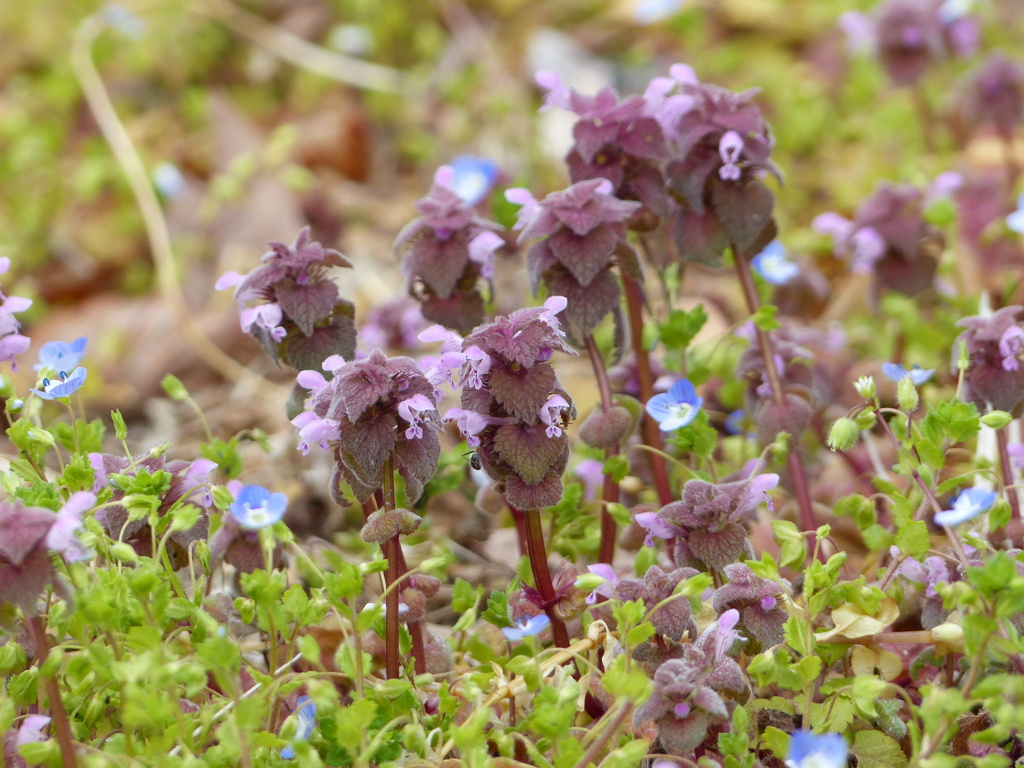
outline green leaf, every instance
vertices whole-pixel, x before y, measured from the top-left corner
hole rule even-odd
[[[895,543],[902,553],[921,560],[930,547],[930,536],[925,521],[916,520],[900,526],[896,534]]]
[[[891,737],[877,730],[861,730],[856,732],[851,750],[852,754],[857,757],[858,768],[903,768],[907,763],[907,759],[899,744]]]
[[[666,322],[658,325],[659,336],[661,341],[667,349],[679,351],[686,349],[708,320],[708,315],[701,304],[688,312],[684,310],[672,310]]]
[[[778,308],[770,304],[762,304],[752,316],[751,319],[757,328],[763,331],[770,331],[775,330],[781,327],[781,323],[777,318]]]
[[[780,760],[785,760],[789,749],[790,735],[783,731],[773,726],[767,726],[761,736],[761,742],[762,746],[770,751],[774,756]]]
[[[782,566],[797,569],[802,567],[807,557],[807,545],[804,537],[793,522],[784,520],[772,520],[771,524],[776,540],[780,547],[780,562]]]

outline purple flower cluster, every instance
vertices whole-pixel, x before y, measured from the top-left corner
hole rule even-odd
[[[415,204],[421,215],[404,227],[395,240],[394,250],[404,253],[403,270],[407,278],[409,292],[420,304],[423,315],[429,320],[465,333],[483,321],[484,313],[483,297],[478,287],[479,279],[492,277],[494,252],[503,245],[500,226],[481,218],[468,200],[455,190],[456,176],[453,167],[442,166],[436,174],[429,194]]]
[[[541,307],[519,310],[480,327],[464,339],[450,333],[426,331],[424,338],[444,337],[440,357],[423,361],[433,386],[452,381],[454,368],[460,368],[461,407],[448,410],[443,420],[456,422],[467,442],[475,448],[482,466],[511,504],[519,509],[534,509],[558,503],[562,490],[561,475],[568,461],[568,441],[563,428],[574,415],[571,397],[561,386],[549,361],[554,350],[576,354],[565,342],[556,315],[567,306],[564,297],[552,297]]]
[[[333,374],[330,381],[317,371],[307,370],[299,373],[298,384],[311,391],[306,410],[291,422],[299,429],[300,448],[305,454],[313,442],[332,453],[337,464],[331,490],[337,502],[345,504],[340,489],[340,482],[348,483],[358,501],[364,501],[382,484],[386,461],[390,458],[392,468],[402,474],[409,499],[418,499],[424,483],[435,473],[440,450],[439,433],[441,422],[436,409],[435,388],[412,359],[405,357],[388,357],[377,349],[365,359],[348,363],[334,355],[323,362],[323,369]]]
[[[11,361],[13,371],[17,371],[17,365],[16,356],[25,352],[30,344],[30,339],[19,333],[21,323],[13,316],[18,313],[23,312],[31,306],[32,300],[26,298],[14,296],[7,296],[0,290],[0,362]],[[3,256],[0,260],[0,274],[6,273],[10,267],[10,259]]]
[[[337,285],[326,275],[330,267],[352,267],[347,259],[338,252],[310,239],[310,230],[305,227],[292,246],[276,242],[267,243],[271,250],[262,257],[263,265],[244,276],[230,271],[217,280],[216,289],[235,288],[234,298],[239,302],[241,328],[256,338],[275,362],[282,361],[299,370],[316,368],[330,355],[352,356],[355,348],[356,332],[353,320],[354,310],[350,303],[340,299]],[[247,304],[255,301],[265,302],[252,307]]]
[[[1019,363],[1024,354],[1024,307],[1015,305],[1003,308],[987,316],[971,316],[963,319],[957,324],[967,329],[957,338],[966,344],[969,360],[968,367],[964,373],[963,397],[985,411],[990,403],[992,408],[1008,411],[1018,418],[1024,411],[1024,369]]]

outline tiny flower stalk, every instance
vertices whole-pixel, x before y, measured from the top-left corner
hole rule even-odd
[[[794,446],[787,456],[787,464],[799,510],[802,528],[806,531],[815,530],[816,525],[803,463],[798,446]],[[771,390],[772,398],[778,408],[784,408],[786,404],[786,397],[776,365],[776,360],[771,339],[767,332],[760,327],[756,327],[756,333],[762,356],[765,372]],[[759,310],[760,302],[752,275],[750,264],[743,253],[733,244],[732,248],[737,272],[749,312],[753,315]]]

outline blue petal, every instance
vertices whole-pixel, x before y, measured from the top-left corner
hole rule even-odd
[[[87,337],[81,337],[70,343],[55,341],[44,344],[40,351],[40,362],[32,367],[37,370],[47,367],[57,372],[70,370],[78,366],[84,354],[88,341]]]
[[[538,634],[550,625],[550,618],[545,614],[539,614],[510,628],[503,628],[502,631],[506,638],[511,641],[520,640],[526,637],[534,636]]]
[[[785,765],[789,768],[843,768],[847,765],[848,747],[842,735],[835,733],[828,733],[819,735],[803,730],[798,730],[792,735]]]
[[[887,362],[882,365],[883,374],[892,381],[898,383],[908,373],[905,368],[898,364],[890,362]]]
[[[653,418],[660,423],[671,417],[671,406],[677,404],[669,395],[662,393],[653,396],[648,402],[645,407],[648,414]]]
[[[32,389],[31,391],[37,394],[40,398],[48,400],[62,399],[68,397],[80,388],[86,380],[87,372],[85,368],[79,367],[72,372],[63,382],[55,386],[50,387],[48,391],[44,390]]]
[[[677,381],[669,388],[667,395],[676,403],[686,403],[693,404],[698,400],[694,386],[689,380],[684,378]]]

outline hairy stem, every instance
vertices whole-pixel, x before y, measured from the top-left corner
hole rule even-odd
[[[604,474],[603,479],[601,518],[601,534],[599,554],[599,562],[611,564],[614,553],[617,530],[616,522],[608,510],[608,504],[619,502],[620,497],[618,485],[610,474]],[[599,391],[602,411],[606,414],[610,411],[613,405],[611,389],[603,359],[592,335],[586,337],[586,346],[594,371]],[[619,445],[615,444],[605,449],[605,460],[619,453]]]
[[[576,765],[576,768],[585,768],[592,764],[597,764],[597,759],[609,742],[618,732],[632,711],[632,704],[626,702],[619,710],[609,724],[602,731],[600,737],[594,741]]]
[[[802,526],[804,531],[816,530],[816,525],[804,468],[798,445],[793,445],[787,456],[787,466],[798,506]],[[761,351],[766,373],[775,403],[782,408],[785,404],[785,394],[776,364],[772,344],[769,334],[761,328],[755,326],[758,341]],[[760,302],[752,276],[749,263],[735,245],[731,244],[738,276],[749,313],[754,316],[760,306]],[[793,440],[798,440],[800,435],[793,435]]]
[[[407,624],[412,640],[412,650],[414,666],[414,670],[416,674],[424,674],[426,671],[426,656],[424,638],[422,625],[420,621],[414,621]],[[399,571],[399,578],[409,570],[401,547],[399,545],[398,549]]]
[[[995,430],[1001,470],[1004,487],[1012,512],[1012,519],[1019,521],[1021,519],[1020,504],[1017,490],[1015,486],[1015,479],[1008,450],[1007,426]]]
[[[643,297],[641,287],[637,280],[624,273],[622,277],[627,306],[631,344],[634,352],[640,389],[640,398],[646,404],[654,394],[654,381],[649,356],[642,339],[643,323]],[[670,485],[667,466],[663,458],[657,453],[652,452],[649,456],[651,470],[661,506],[669,504],[674,500]],[[664,451],[664,444],[659,426],[645,411],[641,420],[642,435],[645,443],[657,451]],[[647,250],[645,240],[640,240],[643,246]]]
[[[550,619],[556,645],[563,648],[569,646],[568,633],[563,621],[554,612],[553,607],[556,601],[556,597],[548,565],[540,514],[537,509],[520,511],[524,520],[526,532],[526,545],[537,589],[541,594],[545,604],[545,611]]]
[[[67,713],[61,698],[59,685],[56,677],[46,677],[45,681],[50,704],[50,713],[55,729],[63,766],[67,768],[77,768],[77,758],[74,748],[74,741]],[[49,644],[41,618],[38,614],[26,618],[26,626],[31,639],[36,649],[36,653],[40,668],[44,667],[49,656]]]

